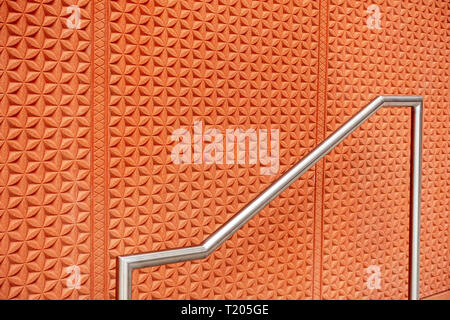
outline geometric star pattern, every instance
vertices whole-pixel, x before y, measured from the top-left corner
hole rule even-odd
[[[421,250],[421,296],[427,296],[447,290],[449,286],[449,167],[448,163],[449,119],[449,53],[448,2],[444,1],[398,2],[373,1],[381,10],[381,29],[367,29],[367,1],[349,1],[331,0],[329,10],[328,91],[325,129],[329,135],[343,122],[378,95],[422,95],[424,102],[423,171]],[[322,294],[325,299],[342,298],[398,299],[407,298],[409,225],[409,197],[411,110],[394,108],[380,112],[331,152],[324,162],[323,261],[322,265],[323,283]],[[363,279],[367,277],[366,268],[371,265],[379,265],[382,272],[382,290],[368,290]]]
[[[309,1],[298,5],[255,3],[247,1],[171,1],[116,2],[112,5],[111,30],[110,83],[111,87],[109,132],[110,136],[110,219],[109,223],[110,297],[115,295],[116,255],[198,244],[267,187],[277,176],[262,176],[257,165],[175,165],[170,158],[171,133],[178,128],[190,128],[195,121],[202,121],[205,128],[216,128],[222,132],[229,128],[267,128],[280,130],[280,172],[284,172],[310,150],[315,144],[315,117],[317,66],[317,39],[318,5]],[[206,260],[165,266],[155,270],[139,271],[133,289],[136,298],[265,298],[288,297],[292,299],[312,298],[312,240],[314,171],[311,171]]]
[[[449,187],[450,175],[450,30],[449,26],[450,6],[447,0],[427,1],[285,0],[281,1],[217,0],[35,0],[0,1],[0,299],[116,299],[116,256],[196,245],[210,235],[345,121],[378,95],[421,95],[424,99],[423,169],[420,297],[427,297],[450,289]],[[407,299],[408,286],[411,123],[411,108],[392,108],[380,110],[206,259],[133,271],[133,299]],[[278,129],[280,163],[277,175],[262,175],[259,164],[173,164],[171,133],[182,127],[192,132],[195,121],[200,121],[205,129]],[[369,29],[366,24],[368,5],[380,6],[382,29]],[[80,29],[67,29],[67,7],[72,5],[80,6],[81,22]],[[368,266],[379,266],[382,286],[376,290],[367,289]],[[68,287],[72,266],[80,268],[79,288]]]
[[[90,137],[90,53],[89,12],[86,8],[87,2],[79,4],[83,18],[82,29],[76,31],[67,29],[65,20],[62,16],[65,11],[66,4],[56,1],[3,1],[0,5],[0,224],[0,299],[81,299],[90,297],[90,285],[89,281],[91,248],[90,157],[91,148]],[[67,267],[78,266],[80,273],[80,290],[67,289]]]

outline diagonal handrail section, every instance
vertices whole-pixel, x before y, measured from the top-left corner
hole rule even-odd
[[[359,127],[378,110],[383,107],[413,107],[412,157],[411,178],[410,231],[409,298],[413,300],[419,299],[419,283],[420,231],[420,210],[421,178],[422,146],[422,112],[423,101],[421,96],[379,96],[371,102],[359,112],[345,123],[301,160],[285,173],[221,227],[207,238],[201,244],[196,246],[123,256],[118,256],[118,299],[123,300],[131,299],[132,271],[136,269],[206,258],[281,193],[326,155],[344,139]]]

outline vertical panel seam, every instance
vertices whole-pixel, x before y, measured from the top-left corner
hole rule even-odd
[[[106,0],[93,0],[93,25],[92,29],[93,47],[92,51],[93,71],[93,117],[92,121],[93,133],[93,177],[92,181],[93,195],[93,210],[93,224],[92,228],[93,232],[93,271],[92,278],[93,288],[92,295],[94,299],[106,299],[106,279],[105,275],[107,250],[105,250],[106,242],[106,196],[106,187],[107,169],[104,164],[107,158],[106,149],[106,102],[107,96],[106,92],[107,88],[105,84],[107,67],[106,50],[107,37],[106,36]]]
[[[328,0],[321,0],[319,6],[319,35],[318,58],[317,102],[316,119],[316,145],[325,139],[325,129],[326,123],[325,119],[326,105],[327,65],[328,39]],[[315,167],[315,183],[314,206],[314,240],[313,249],[314,253],[313,270],[313,299],[321,299],[321,264],[322,248],[323,214],[324,169],[324,161],[320,161]]]
[[[89,268],[91,276],[95,274],[95,248],[94,244],[95,230],[95,221],[94,217],[95,211],[95,184],[95,158],[94,154],[95,150],[94,148],[95,144],[95,112],[94,108],[95,104],[95,31],[95,1],[92,1],[90,10],[91,18],[90,16],[91,40],[91,60],[90,58],[91,65],[90,70],[91,80],[90,101],[91,105],[90,112],[91,127],[90,134],[90,142],[91,146],[90,155],[90,227],[90,266]],[[89,295],[92,299],[94,295],[95,287],[95,277],[90,276]]]
[[[106,300],[109,296],[108,290],[109,286],[109,268],[108,264],[109,258],[109,250],[108,243],[109,239],[108,235],[109,225],[108,215],[109,201],[109,188],[108,190],[109,182],[109,137],[108,133],[109,125],[109,87],[105,83],[109,83],[109,43],[110,39],[109,24],[110,4],[109,0],[101,0],[104,1],[105,14],[104,18],[105,18],[104,28],[105,32],[104,51],[105,57],[104,66],[105,84],[103,90],[104,90],[104,102],[103,110],[105,116],[104,131],[103,135],[105,140],[104,173],[104,199],[105,203],[104,210],[104,262],[104,269],[103,278],[105,284],[103,293]]]

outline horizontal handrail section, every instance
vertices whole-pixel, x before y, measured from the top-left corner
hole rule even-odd
[[[415,300],[419,298],[419,266],[420,244],[420,210],[421,178],[422,144],[422,96],[379,96],[371,102],[326,139],[295,165],[285,173],[221,227],[207,238],[202,244],[196,246],[123,256],[118,256],[118,299],[123,300],[131,299],[132,271],[136,269],[206,258],[259,212],[327,154],[344,139],[363,124],[366,120],[382,107],[413,107],[412,167],[411,165],[410,244],[409,289],[409,298]]]

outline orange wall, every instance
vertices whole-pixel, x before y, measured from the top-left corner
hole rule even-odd
[[[116,256],[198,244],[340,125],[378,95],[422,95],[424,99],[424,129],[421,255],[421,297],[450,290],[449,239],[450,121],[450,4],[446,1],[372,1],[381,8],[381,30],[366,27],[368,1],[338,0],[321,1],[175,0],[129,1],[0,1],[0,299],[115,299]],[[183,299],[407,299],[408,277],[410,140],[410,110],[396,108],[380,111],[205,260],[177,264],[136,271],[134,275],[133,297],[140,299],[178,298]],[[194,121],[201,121],[206,128],[278,129],[280,133],[280,167],[277,175],[262,176],[259,165],[199,164],[173,164],[171,132],[179,128],[192,128]],[[66,27],[66,8],[75,3],[81,8],[81,29],[71,30]],[[378,265],[381,271],[381,289],[367,290],[367,266]],[[80,288],[67,288],[70,266],[80,267]]]

